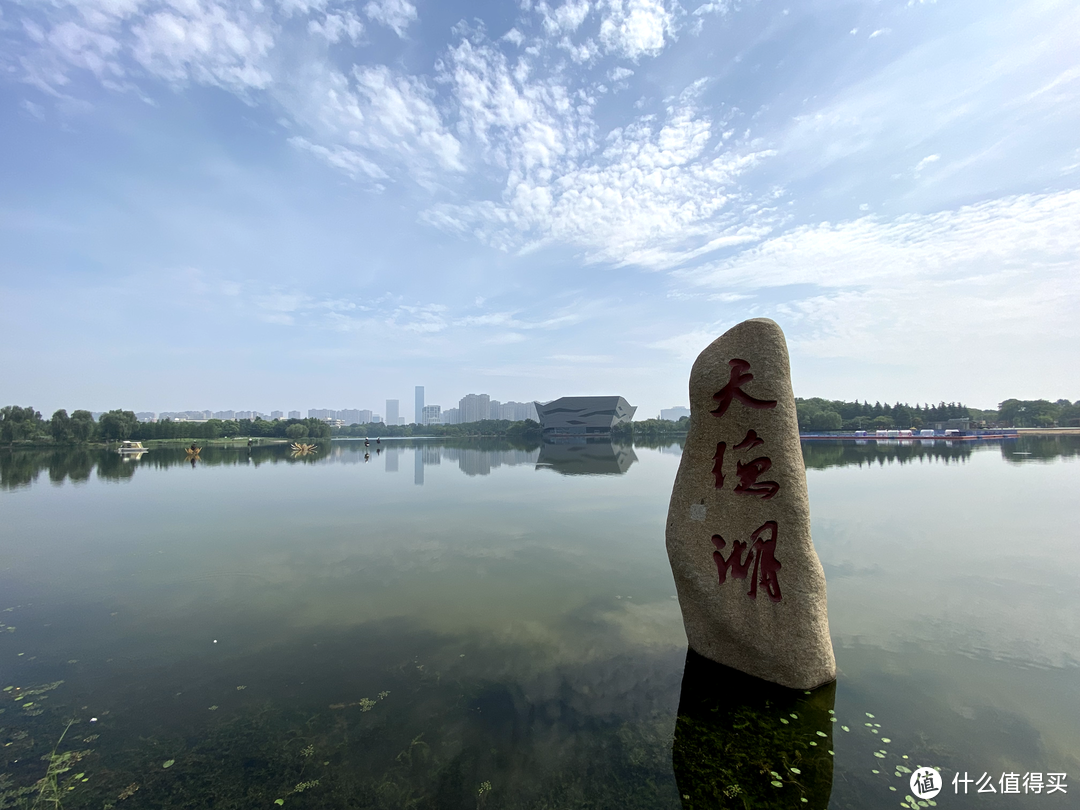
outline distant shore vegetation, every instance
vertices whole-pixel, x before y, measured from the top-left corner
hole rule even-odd
[[[262,419],[140,422],[133,411],[117,409],[102,413],[96,421],[89,410],[57,410],[48,420],[32,407],[8,406],[0,408],[0,444],[75,445],[123,441],[188,440],[212,441],[242,438],[263,438],[296,441],[303,439],[406,437],[540,439],[542,427],[535,421],[486,420],[452,425],[391,425],[372,423],[335,427],[315,418],[266,421]],[[951,419],[969,418],[975,426],[1032,428],[1080,427],[1080,401],[1006,399],[994,410],[980,410],[958,403],[914,405],[796,398],[798,421],[801,431],[839,431],[885,429],[918,429]],[[650,439],[687,433],[689,419],[685,417],[676,422],[651,418],[617,426],[612,433],[613,440]]]

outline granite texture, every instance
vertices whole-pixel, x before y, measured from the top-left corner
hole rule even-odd
[[[690,376],[691,423],[669,506],[666,534],[667,548],[690,647],[704,657],[765,680],[796,689],[810,689],[836,679],[836,666],[828,627],[825,578],[811,539],[809,504],[785,339],[779,325],[768,319],[752,319],[736,325],[706,348],[695,361]]]

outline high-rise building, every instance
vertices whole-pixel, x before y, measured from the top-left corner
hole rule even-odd
[[[342,421],[345,425],[360,424],[361,422],[360,416],[362,412],[358,409],[345,409],[337,411],[337,418]]]
[[[688,408],[680,406],[675,406],[668,409],[661,409],[660,414],[660,419],[668,421],[677,422],[683,417],[690,417],[690,412]]]
[[[154,412],[136,412],[136,418],[141,422],[153,422],[157,421],[157,414]]]
[[[213,418],[224,420],[231,420],[235,418],[235,412],[232,410],[224,410],[222,411],[218,411],[213,413]]]
[[[329,409],[309,409],[308,414],[308,418],[322,419],[333,418],[333,415]]]
[[[301,412],[297,410],[293,410],[288,412],[288,419],[301,419]]]
[[[441,406],[437,405],[425,405],[422,409],[422,420],[421,424],[426,425],[440,424],[441,420]]]
[[[374,422],[372,410],[362,409],[358,412],[357,424],[366,424]]]
[[[423,421],[423,415],[425,403],[425,391],[424,386],[415,386],[415,399],[414,424],[425,424]]]
[[[283,418],[283,412],[279,410],[275,410],[271,412],[271,420],[279,420]]]
[[[459,401],[459,417],[460,423],[468,423],[483,420],[490,418],[490,397],[486,394],[468,394]]]
[[[441,424],[458,424],[461,422],[460,417],[460,412],[459,408],[451,408],[441,412]]]
[[[395,399],[388,399],[386,402],[385,423],[388,425],[398,425],[399,409],[399,400]]]

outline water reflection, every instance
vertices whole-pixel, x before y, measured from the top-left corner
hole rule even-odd
[[[815,440],[801,442],[806,469],[825,469],[835,467],[879,465],[891,464],[928,463],[933,462],[947,464],[967,462],[974,452],[988,449],[987,445],[976,445],[971,442],[956,442],[937,440],[894,442],[870,440]]]
[[[833,788],[833,723],[836,683],[827,684],[809,693],[778,686],[715,663],[688,649],[672,751],[673,768],[684,808],[827,808]]]
[[[537,469],[550,468],[563,475],[601,475],[624,474],[634,462],[638,460],[632,446],[606,442],[577,442],[543,443],[536,461]]]
[[[447,460],[468,476],[485,476],[504,466],[533,466],[567,475],[623,475],[638,459],[633,447],[655,449],[664,454],[680,455],[682,442],[635,442],[633,446],[604,441],[533,444],[519,444],[492,439],[477,441],[398,441],[370,447],[359,441],[337,441],[308,454],[294,452],[288,444],[246,446],[206,446],[196,455],[181,447],[156,447],[145,453],[124,455],[100,448],[66,448],[0,449],[0,489],[14,489],[34,483],[44,469],[53,485],[85,483],[95,472],[100,479],[111,481],[130,480],[141,466],[162,469],[189,464],[192,468],[272,464],[359,464],[382,458],[385,472],[398,472],[402,456],[411,452],[414,458],[414,485],[424,486],[424,469]],[[1011,464],[1038,463],[1080,456],[1080,436],[1023,437],[996,443],[950,442],[939,440],[888,443],[873,441],[809,441],[802,444],[804,461],[808,469],[825,469],[838,467],[920,463],[963,464],[979,453],[994,452]]]

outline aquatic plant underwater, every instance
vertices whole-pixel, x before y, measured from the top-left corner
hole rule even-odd
[[[909,739],[906,753],[872,711],[856,719],[838,717],[834,709],[835,683],[811,692],[749,689],[743,680],[730,680],[703,691],[694,686],[689,664],[677,719],[658,716],[627,722],[564,717],[552,724],[537,721],[552,707],[520,706],[523,696],[507,684],[475,681],[410,660],[386,672],[387,689],[309,712],[271,700],[246,700],[251,690],[243,684],[232,688],[244,701],[225,710],[211,703],[203,718],[139,735],[120,709],[93,719],[65,701],[63,680],[35,686],[4,685],[0,707],[0,808],[115,808],[123,806],[194,808],[288,807],[423,808],[683,807],[688,808],[927,808],[936,802],[916,800],[907,789],[909,774],[920,765],[947,765],[948,752],[939,755]],[[836,749],[857,739],[857,755],[838,763]]]

